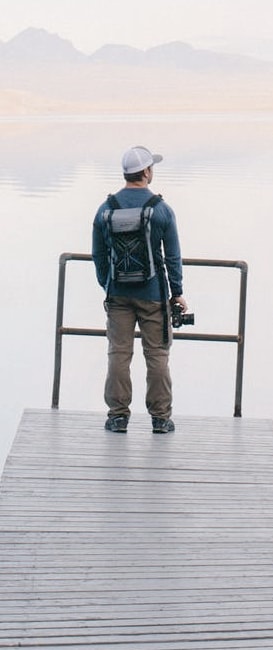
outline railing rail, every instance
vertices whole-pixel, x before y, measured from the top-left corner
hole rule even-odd
[[[240,286],[238,329],[236,334],[215,334],[179,332],[173,332],[173,339],[178,340],[228,342],[237,344],[237,355],[235,392],[234,417],[241,417],[242,413],[241,409],[242,399],[243,373],[245,333],[246,305],[247,283],[248,266],[245,261],[220,260],[208,259],[183,259],[183,266],[191,266],[235,268],[239,269],[241,273]],[[71,253],[62,253],[59,259],[59,271],[57,305],[55,340],[55,350],[54,373],[52,400],[52,407],[57,409],[59,405],[62,353],[62,338],[64,335],[97,336],[106,336],[106,329],[63,327],[63,319],[65,290],[66,268],[67,261],[82,261],[89,262],[93,260],[91,254]],[[140,332],[136,331],[135,334],[136,339],[140,337]]]

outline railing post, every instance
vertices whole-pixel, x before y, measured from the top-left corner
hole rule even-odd
[[[60,382],[61,376],[62,338],[62,334],[61,330],[63,323],[64,299],[65,284],[66,264],[67,260],[71,258],[70,254],[64,253],[59,257],[59,274],[58,283],[57,306],[56,324],[55,341],[55,355],[54,378],[53,383],[52,404],[52,408],[58,409],[59,405]]]
[[[234,417],[241,417],[242,413],[241,410],[242,396],[243,374],[244,353],[245,335],[246,298],[247,292],[247,277],[248,267],[246,262],[239,262],[238,266],[241,270],[240,294],[239,303],[239,315],[238,334],[237,357],[236,379],[235,398]]]

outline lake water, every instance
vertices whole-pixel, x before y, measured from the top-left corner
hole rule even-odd
[[[189,115],[174,118],[164,116],[121,119],[117,118],[30,119],[0,122],[1,248],[1,296],[2,306],[1,329],[1,439],[0,468],[4,463],[24,408],[50,408],[52,390],[58,263],[59,254],[65,251],[90,252],[91,228],[95,210],[109,192],[117,191],[123,184],[119,162],[123,151],[133,144],[143,144],[164,155],[164,162],[155,168],[153,191],[162,193],[175,210],[184,257],[246,260],[249,266],[243,400],[243,417],[273,417],[271,374],[273,355],[272,331],[273,313],[272,281],[273,149],[273,115]],[[232,416],[234,399],[236,348],[234,344],[175,341],[172,349],[171,362],[174,390],[174,414]],[[195,312],[196,324],[190,331],[236,334],[238,319],[238,295],[240,272],[233,269],[193,269],[185,266],[184,292],[191,309]],[[106,365],[106,340],[87,337],[66,337],[64,341],[60,408],[104,411],[103,388]],[[93,263],[72,263],[68,265],[65,311],[65,325],[104,327],[103,294],[96,282]],[[132,410],[144,412],[145,369],[139,340],[136,342],[132,371],[134,388]]]

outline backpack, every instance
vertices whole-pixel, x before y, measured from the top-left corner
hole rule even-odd
[[[110,276],[112,280],[119,283],[136,284],[144,283],[151,279],[156,273],[151,244],[151,219],[153,212],[153,207],[162,199],[161,195],[153,195],[142,207],[136,208],[121,208],[115,196],[110,194],[106,200],[110,208],[105,210],[104,215],[104,219],[106,223],[110,245]]]

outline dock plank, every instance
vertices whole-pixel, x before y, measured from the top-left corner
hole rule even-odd
[[[3,473],[0,495],[0,648],[93,648],[112,650],[205,650],[273,648],[273,421],[235,418],[176,418],[176,432],[165,436],[153,436],[148,416],[138,414],[132,418],[127,435],[103,431],[104,417],[98,413],[43,410],[26,410]]]

